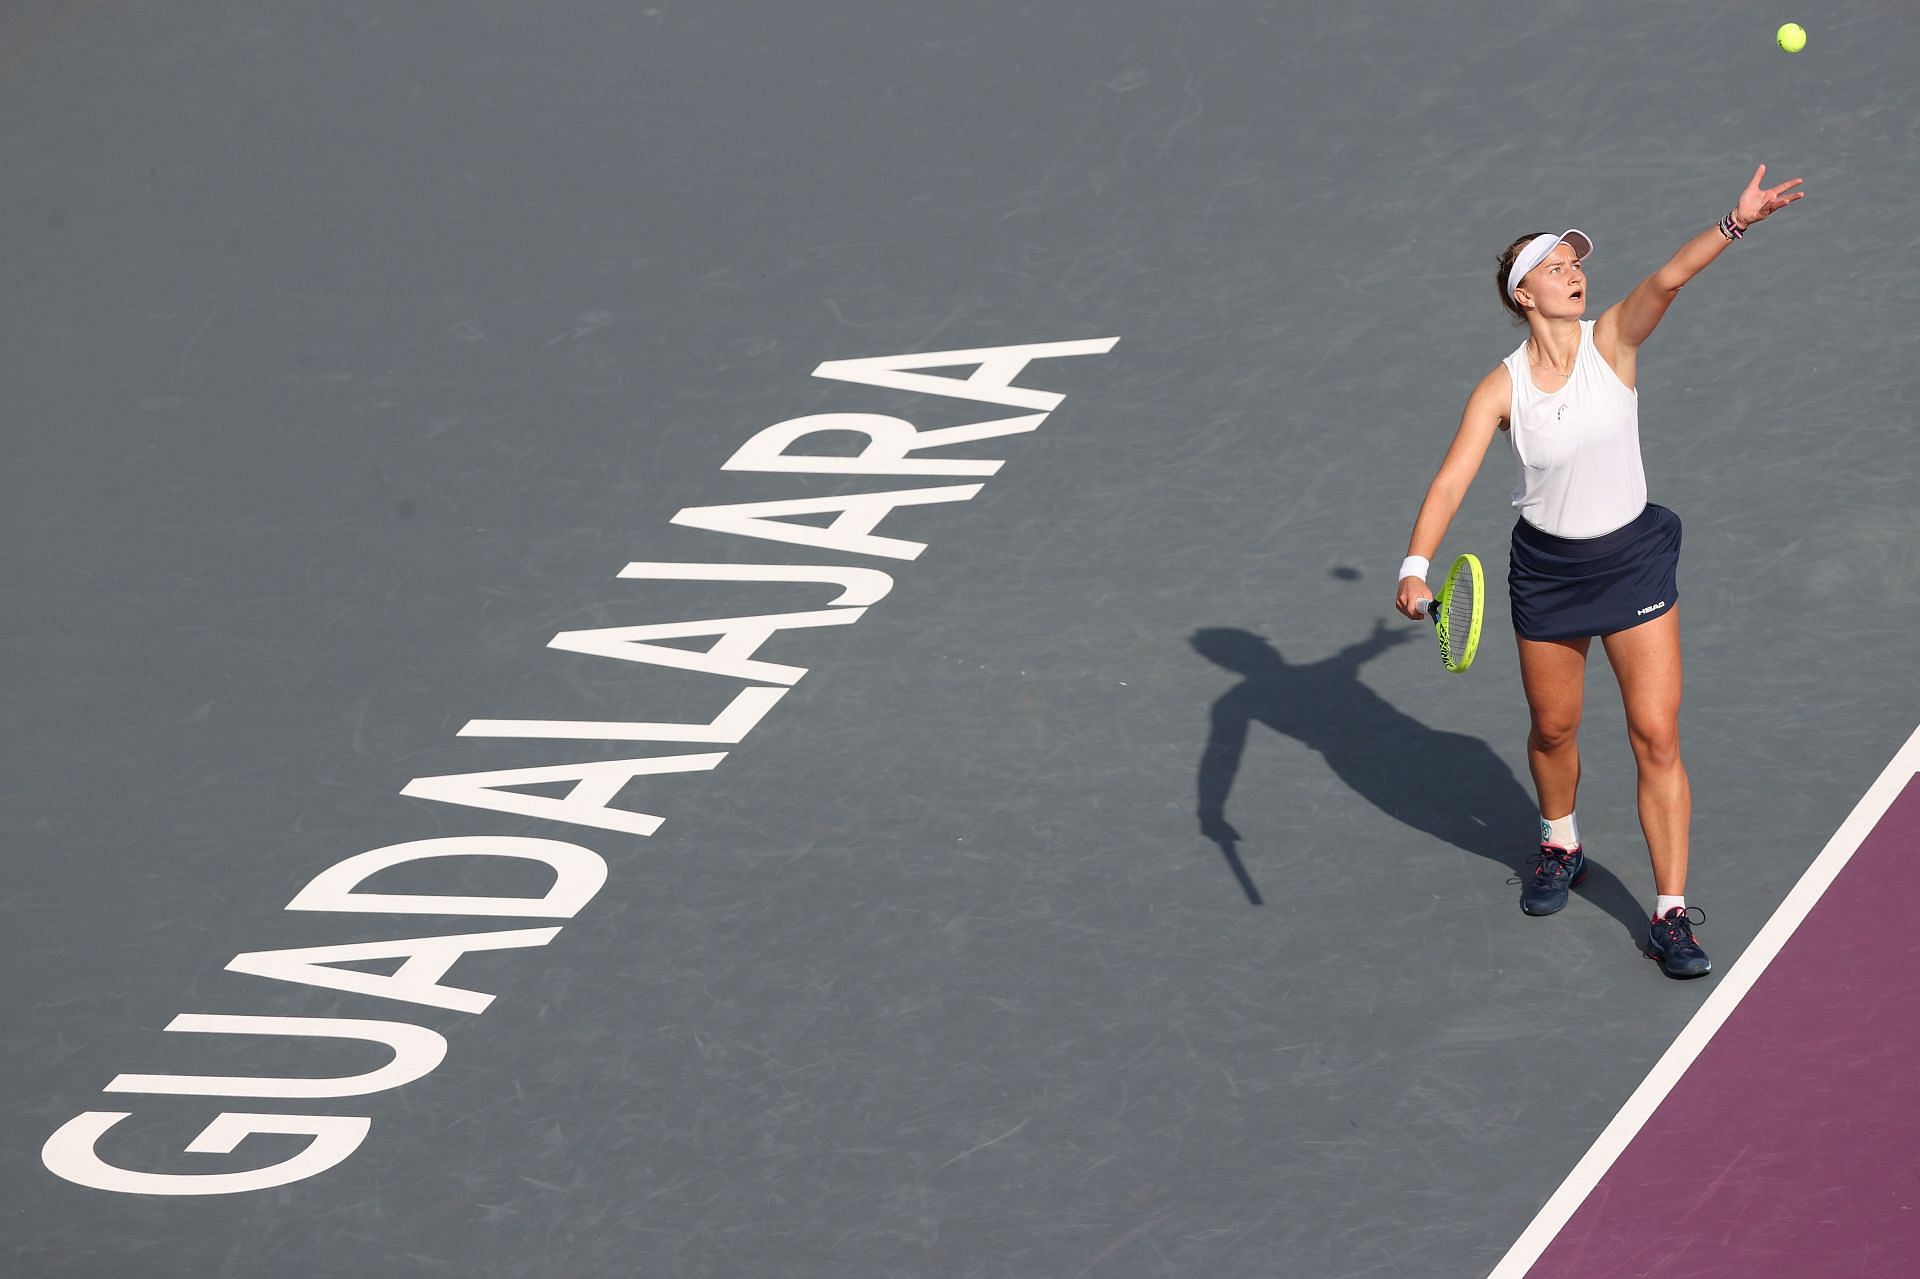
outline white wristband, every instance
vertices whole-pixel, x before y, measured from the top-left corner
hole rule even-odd
[[[1415,555],[1408,555],[1402,562],[1398,575],[1399,579],[1413,577],[1424,581],[1430,568],[1430,563],[1427,558]]]

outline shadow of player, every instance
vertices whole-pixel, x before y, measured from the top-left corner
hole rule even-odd
[[[1524,863],[1538,819],[1534,798],[1484,740],[1433,729],[1384,700],[1358,678],[1361,666],[1392,647],[1422,637],[1418,629],[1376,622],[1371,635],[1318,662],[1289,664],[1267,639],[1237,628],[1205,628],[1189,639],[1198,653],[1242,678],[1212,704],[1209,736],[1197,776],[1201,832],[1219,846],[1251,902],[1262,902],[1237,852],[1240,834],[1225,818],[1226,803],[1236,778],[1250,725],[1256,722],[1295,739],[1320,754],[1337,778],[1379,810],[1405,825],[1505,867],[1531,873]],[[1578,893],[1614,917],[1637,939],[1647,926],[1643,908],[1613,873],[1589,858],[1589,874]]]

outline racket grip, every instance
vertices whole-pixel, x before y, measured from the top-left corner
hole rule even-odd
[[[1416,609],[1430,620],[1437,618],[1437,607],[1432,599],[1422,598],[1416,601]]]

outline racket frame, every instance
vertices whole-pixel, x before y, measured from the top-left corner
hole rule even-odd
[[[1485,590],[1484,572],[1478,557],[1464,552],[1453,561],[1437,599],[1418,601],[1418,606],[1436,627],[1443,664],[1452,673],[1462,673],[1470,667],[1476,655],[1483,622]],[[1452,601],[1463,574],[1469,579],[1473,593],[1473,605],[1469,615],[1469,626],[1464,645],[1455,645],[1450,622]]]

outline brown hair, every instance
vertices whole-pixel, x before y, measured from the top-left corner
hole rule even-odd
[[[1547,232],[1536,232],[1521,237],[1508,246],[1498,259],[1497,285],[1502,305],[1511,315],[1517,324],[1526,324],[1528,314],[1508,293],[1507,278],[1517,256],[1536,237]]]

